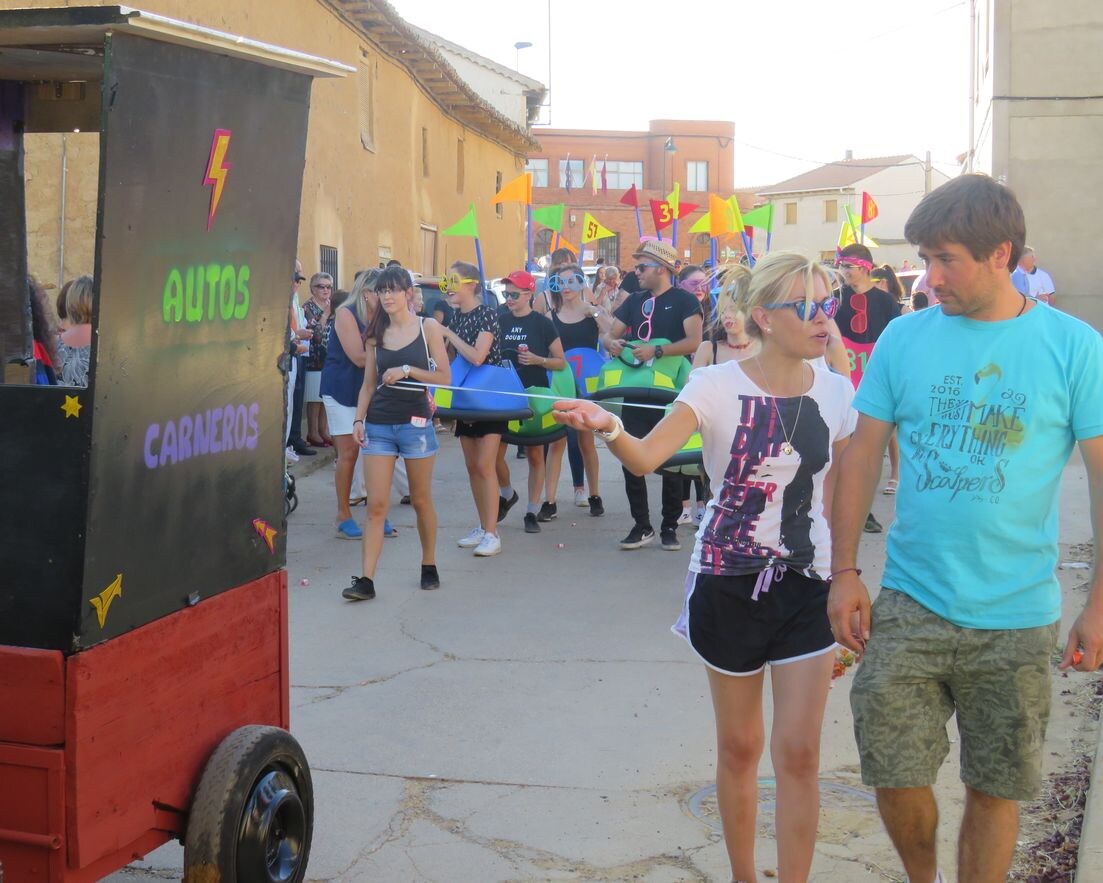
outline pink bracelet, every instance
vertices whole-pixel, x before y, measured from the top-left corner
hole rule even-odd
[[[850,567],[841,569],[832,573],[828,576],[827,581],[831,580],[835,577],[841,574],[853,571],[859,576],[863,573],[862,569],[855,567]]]

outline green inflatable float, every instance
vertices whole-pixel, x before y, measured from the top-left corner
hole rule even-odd
[[[507,431],[502,438],[504,442],[524,446],[543,445],[566,436],[566,427],[556,422],[552,415],[553,400],[545,398],[537,398],[529,397],[528,403],[533,415],[525,420],[509,420]],[[569,364],[557,371],[548,371],[549,383],[548,387],[530,387],[524,390],[532,396],[552,396],[556,399],[573,399],[577,397],[575,377]]]

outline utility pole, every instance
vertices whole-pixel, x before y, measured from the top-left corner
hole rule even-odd
[[[932,186],[932,174],[931,151],[926,151],[924,167],[925,180],[924,185],[924,193],[927,194],[931,192]]]

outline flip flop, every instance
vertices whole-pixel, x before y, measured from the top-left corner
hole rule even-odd
[[[895,495],[899,484],[899,480],[895,479],[888,480],[884,489],[882,492],[883,495]]]

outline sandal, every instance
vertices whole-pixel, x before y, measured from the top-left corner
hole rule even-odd
[[[899,479],[889,479],[882,493],[884,495],[895,495],[899,484]]]

